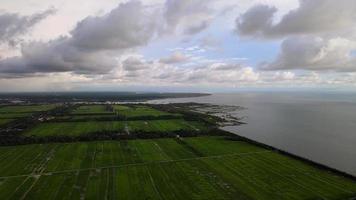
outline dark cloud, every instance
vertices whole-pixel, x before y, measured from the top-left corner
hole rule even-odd
[[[213,10],[209,7],[212,0],[167,0],[165,4],[164,18],[167,25],[167,29],[180,32],[184,34],[191,35],[198,33],[206,29],[210,24],[213,18]]]
[[[279,22],[273,23],[277,8],[262,5],[258,5],[251,8],[240,16],[236,21],[236,29],[239,34],[243,36],[262,37],[268,38],[283,37],[290,35],[318,33],[330,31],[338,31],[344,29],[348,29],[356,24],[356,1],[350,0],[300,0],[300,6],[296,9],[291,11],[282,17]]]
[[[272,22],[274,14],[277,10],[276,8],[264,5],[257,5],[259,6],[255,6],[250,9],[245,13],[236,21],[237,31],[239,34],[245,36],[245,35],[249,36],[251,35],[261,37],[259,36],[264,36],[266,31],[270,29],[272,26]]]
[[[137,71],[142,70],[147,68],[145,61],[140,59],[141,58],[133,57],[129,57],[122,62],[122,66],[125,71]]]
[[[71,32],[73,45],[84,50],[99,50],[122,49],[130,48],[143,45],[147,43],[151,39],[155,32],[156,28],[156,20],[151,17],[155,16],[148,14],[140,2],[133,1],[129,3],[122,4],[104,16],[98,17],[88,17],[77,24],[76,28]]]
[[[63,37],[47,42],[32,42],[26,43],[21,46],[22,57],[16,57],[0,60],[0,72],[4,73],[21,74],[27,76],[32,73],[68,72],[72,72],[80,74],[102,74],[107,73],[119,65],[116,58],[124,51],[146,44],[153,36],[155,32],[154,24],[146,20],[152,20],[152,15],[144,9],[143,5],[139,2],[134,1],[127,3],[121,4],[106,15],[98,17],[88,17],[78,23],[76,27],[71,31],[71,35],[67,37]],[[38,16],[33,18],[39,19],[41,17]]]
[[[52,9],[48,9],[48,10],[28,16],[22,16],[18,14],[10,13],[0,13],[0,43],[3,42],[7,42],[14,43],[14,41],[17,37],[26,33],[31,28],[36,24],[50,15],[54,14],[56,10]]]
[[[267,70],[290,70],[295,69],[312,70],[349,71],[356,71],[356,58],[352,53],[356,48],[355,42],[356,8],[356,1],[344,0],[300,0],[299,7],[282,16],[280,20],[276,22],[276,17],[277,9],[273,7],[258,5],[251,8],[240,16],[236,21],[236,30],[239,35],[245,37],[276,39],[283,39],[281,46],[280,53],[274,61],[261,63],[260,68]]]
[[[78,74],[105,74],[109,73],[120,65],[118,58],[126,52],[142,46],[148,43],[157,33],[166,28],[174,30],[178,29],[184,34],[194,34],[199,32],[207,27],[211,20],[211,10],[209,9],[205,0],[192,1],[186,0],[168,0],[163,8],[164,14],[156,7],[147,7],[138,1],[131,1],[119,4],[116,8],[104,15],[100,16],[90,16],[80,21],[70,33],[68,36],[60,37],[51,41],[45,42],[32,41],[21,43],[21,56],[10,58],[0,60],[0,73],[27,76],[37,73],[72,72]],[[27,17],[21,17],[17,15],[10,15],[6,17],[12,20],[0,19],[0,24],[1,25],[8,28],[0,30],[0,39],[9,39],[11,35],[23,33],[26,29],[54,11],[50,10],[42,13]],[[128,71],[137,71],[145,67],[139,61],[129,57],[123,64],[124,69]],[[187,59],[182,55],[176,54],[169,58],[160,60],[165,63],[172,63],[181,62]],[[6,24],[1,22],[1,20],[8,21],[12,21]],[[164,18],[164,23],[159,23],[162,18]]]

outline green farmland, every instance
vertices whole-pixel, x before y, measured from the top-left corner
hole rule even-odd
[[[6,119],[21,118],[26,117],[32,114],[33,113],[0,113],[0,119]]]
[[[128,105],[69,105],[57,108],[48,114],[33,115],[27,120],[15,120],[23,128],[13,136],[6,132],[2,141],[19,142],[27,145],[5,146],[0,147],[0,199],[44,199],[131,199],[174,200],[178,199],[213,200],[239,199],[244,200],[332,200],[351,199],[356,197],[356,184],[353,180],[303,161],[284,155],[276,151],[255,145],[238,137],[219,131],[209,116],[202,115],[182,116],[187,114],[172,113],[176,107],[169,112],[161,111],[159,106],[153,108],[148,105],[132,104]],[[50,105],[12,106],[0,108],[0,125],[22,117],[25,119],[33,113],[46,111],[55,107]],[[23,127],[22,121],[33,124]]]
[[[57,119],[68,122],[88,121],[93,121],[100,120],[102,121],[106,119],[110,120],[118,118],[117,117],[117,115],[113,113],[114,114],[109,114],[110,113],[106,114],[98,114],[80,115],[70,115],[61,117],[57,117]]]
[[[184,130],[202,130],[206,127],[198,122],[190,122],[178,119],[176,120],[159,120],[137,121],[108,121],[86,122],[65,122],[47,123],[43,123],[36,127],[25,133],[25,135],[32,136],[41,136],[39,137],[48,136],[77,136],[101,132],[115,132],[126,133],[127,131],[158,132],[164,132]]]
[[[0,117],[0,126],[8,123],[12,121],[14,121],[14,119],[1,119]]]
[[[350,180],[326,171],[320,170],[308,164],[244,142],[227,140],[222,137],[195,137],[197,138],[139,140],[123,141],[109,141],[63,144],[55,144],[29,145],[14,147],[0,147],[0,199],[347,199],[353,197],[356,193],[356,184]]]
[[[8,123],[20,118],[24,118],[30,116],[35,113],[46,111],[53,109],[57,106],[53,104],[49,104],[47,105],[36,105],[16,106],[6,106],[0,107],[0,127],[1,125],[5,125]]]
[[[10,114],[27,113],[31,113],[36,112],[47,111],[52,109],[56,107],[56,105],[52,104],[49,104],[45,105],[35,105],[17,106],[9,106],[1,107],[0,110],[0,114],[5,114],[12,113]]]
[[[149,106],[143,106],[141,105],[133,106],[115,105],[114,108],[120,116],[122,116],[129,119],[129,118],[142,117],[154,117],[171,116],[175,116],[179,117],[181,115],[177,114],[174,114],[157,110],[153,108],[147,107]]]
[[[105,106],[106,105],[83,105],[85,106],[81,106],[72,112],[73,115],[87,115],[109,114],[113,112],[107,110]]]

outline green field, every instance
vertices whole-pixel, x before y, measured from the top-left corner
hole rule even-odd
[[[134,131],[155,132],[168,132],[181,130],[185,130],[190,131],[190,130],[197,131],[205,130],[206,128],[203,124],[199,122],[187,121],[180,119],[175,119],[171,120],[151,120],[143,121],[145,120],[135,121],[127,121],[128,127],[130,131]]]
[[[268,199],[347,199],[356,196],[356,184],[350,180],[316,168],[308,164],[244,142],[227,140],[221,137],[199,137],[195,138],[140,140],[92,142],[64,144],[53,144],[31,145],[12,147],[0,147],[0,199],[163,199]]]
[[[134,106],[130,105],[130,106],[119,105],[115,105],[114,108],[120,116],[122,116],[126,118],[145,117],[153,117],[172,116],[181,116],[178,114],[176,114],[160,111],[147,106],[136,105]]]
[[[8,123],[15,120],[16,119],[1,119],[0,117],[0,126]]]
[[[107,110],[105,105],[84,105],[86,106],[81,106],[74,110],[71,114],[76,115],[92,115],[105,114],[109,114],[113,112]]]
[[[25,135],[30,136],[37,136],[41,137],[46,136],[78,136],[93,133],[99,132],[110,131],[110,132],[115,131],[122,132],[125,126],[124,122],[115,121],[109,122],[65,122],[47,123],[43,123],[26,132]]]
[[[0,113],[0,119],[8,119],[19,118],[26,117],[32,114],[33,113]]]
[[[0,109],[0,113],[2,114],[9,113],[13,114],[22,113],[29,113],[36,112],[47,111],[52,109],[56,107],[58,105],[52,104],[48,104],[44,105],[35,105],[17,106],[9,106],[1,107]]]
[[[71,121],[93,121],[98,120],[113,119],[117,119],[117,115],[115,114],[92,114],[88,115],[71,115],[59,117],[56,118],[58,119],[70,122]]]
[[[356,183],[352,180],[276,152],[242,141],[229,140],[222,136],[201,136],[185,138],[138,139],[128,140],[37,144],[0,147],[0,199],[138,199],[167,200],[174,199],[207,199],[278,200],[282,199],[293,200],[332,200],[351,199],[356,196]],[[52,122],[39,122],[21,134],[32,137],[26,139],[43,139],[39,137],[64,136],[88,136],[101,133],[128,134],[147,132],[147,134],[198,131],[211,130],[212,125],[194,121],[187,121],[179,114],[165,112],[141,105],[114,105],[115,112],[111,112],[107,105],[83,105],[68,113],[64,113],[54,117]],[[34,106],[21,110],[21,106],[1,107],[0,112],[0,125],[20,116],[51,108],[47,105],[42,107]],[[166,116],[178,117],[172,119]]]
[[[181,119],[176,119],[172,120],[164,120],[130,121],[106,121],[84,122],[66,122],[44,123],[40,124],[32,129],[26,132],[25,135],[30,136],[41,136],[39,137],[48,136],[77,136],[100,132],[119,132],[124,133],[128,130],[131,131],[154,132],[166,132],[182,130],[196,130],[196,131],[204,129],[204,125],[197,122],[191,122],[185,121]],[[127,130],[124,128],[127,127]]]
[[[0,108],[0,126],[3,120],[5,124],[5,119],[9,119],[14,120],[12,119],[27,117],[34,113],[38,112],[47,111],[52,109],[56,107],[57,106],[53,104],[50,104],[46,105],[36,105],[16,106],[5,106]]]

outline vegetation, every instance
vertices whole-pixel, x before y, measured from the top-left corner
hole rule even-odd
[[[115,132],[121,134],[127,134],[137,132],[166,132],[184,130],[194,130],[198,131],[204,129],[203,125],[198,123],[183,121],[185,120],[162,120],[140,121],[108,121],[86,122],[67,122],[45,123],[40,124],[32,129],[25,133],[25,135],[30,136],[37,136],[41,137],[46,136],[76,136],[85,135],[93,133],[103,133],[108,132],[110,133]]]
[[[164,112],[147,106],[139,105],[129,106],[119,105],[115,105],[114,108],[120,117],[124,119],[139,119],[137,120],[144,119],[153,119],[172,118],[177,118],[181,116],[180,114]]]
[[[36,112],[47,111],[52,109],[56,107],[56,105],[54,104],[43,104],[41,105],[34,105],[16,106],[9,106],[1,107],[0,109],[0,113],[12,113],[10,114],[17,113],[27,113]]]
[[[25,135],[30,136],[40,136],[38,137],[45,136],[78,136],[92,133],[108,131],[109,132],[117,131],[119,132],[123,132],[124,128],[124,123],[119,121],[117,122],[70,122],[48,123],[42,123],[25,133]]]
[[[21,118],[26,117],[32,114],[33,113],[0,113],[0,119],[6,119]]]
[[[319,166],[286,155],[267,147],[216,128],[219,122],[224,121],[218,117],[192,111],[193,104],[149,105],[136,104],[124,105],[83,105],[63,104],[59,105],[5,106],[0,108],[0,123],[5,123],[0,130],[0,143],[7,145],[37,143],[42,144],[35,144],[0,147],[0,199],[151,199],[274,199],[351,199],[356,197],[356,182],[340,173],[331,172]]]
[[[1,119],[0,117],[0,126],[8,123],[14,120],[15,119]]]
[[[1,158],[0,163],[0,199],[78,199],[82,198],[89,199],[193,199],[322,199],[345,199],[353,197],[356,193],[356,184],[350,180],[318,169],[308,164],[260,147],[241,141],[226,140],[222,137],[196,137],[198,138],[141,140],[92,142],[64,144],[29,145],[14,147],[0,147]]]
[[[72,112],[72,114],[77,115],[81,115],[85,114],[92,115],[108,114],[112,114],[112,112],[108,110],[106,106],[104,105],[84,105],[86,106],[81,106],[76,109]]]

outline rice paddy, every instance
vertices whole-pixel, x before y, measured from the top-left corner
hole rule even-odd
[[[323,171],[301,161],[295,160],[275,152],[240,141],[226,140],[222,137],[198,137],[179,139],[164,139],[90,142],[65,144],[40,144],[15,147],[0,147],[0,154],[0,199],[118,199],[247,199],[345,199],[353,197],[356,193],[356,184],[350,180],[327,171]],[[198,144],[200,139],[204,145]]]
[[[268,149],[240,140],[231,140],[223,136],[200,136],[196,137],[120,140],[62,143],[50,143],[0,147],[0,199],[159,199],[163,200],[176,199],[229,199],[256,200],[285,199],[289,200],[310,199],[322,199],[326,200],[349,199],[356,197],[356,182],[351,179]],[[63,116],[58,116],[59,121],[41,122],[22,133],[24,137],[43,137],[66,136],[74,137],[109,132],[120,134],[128,134],[137,132],[158,133],[205,131],[210,126],[198,121],[187,121],[178,114],[170,113],[140,105],[115,105],[112,112],[106,105],[84,105]],[[54,108],[47,105],[31,107],[12,106],[0,108],[1,116],[23,116],[22,107],[28,113]],[[0,124],[9,122],[12,118],[0,118]],[[178,118],[164,119],[168,116],[175,116]]]

